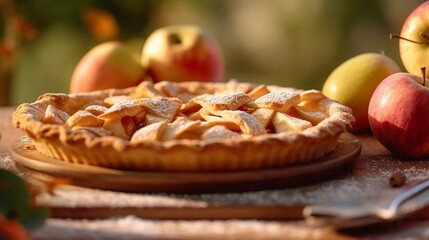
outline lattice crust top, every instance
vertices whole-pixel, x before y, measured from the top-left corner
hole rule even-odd
[[[243,158],[233,151],[248,151],[249,159],[259,157],[254,166],[265,159],[265,155],[252,155],[253,147],[260,146],[283,150],[279,156],[272,155],[271,158],[284,157],[291,154],[288,149],[295,145],[305,149],[314,148],[315,154],[303,157],[298,147],[293,158],[301,160],[320,155],[332,150],[340,134],[348,130],[355,121],[350,109],[328,98],[316,90],[301,90],[276,86],[259,85],[232,81],[223,83],[181,82],[183,83],[165,82],[154,83],[144,82],[136,87],[125,89],[114,89],[76,94],[64,94],[48,93],[39,97],[37,101],[20,105],[13,114],[13,122],[16,127],[26,132],[28,136],[36,142],[36,147],[45,154],[74,161],[91,162],[95,155],[95,148],[99,148],[101,160],[94,164],[117,164],[105,163],[106,151],[113,149],[120,152],[132,149],[138,152],[126,156],[126,161],[138,154],[145,154],[146,158],[166,160],[177,154],[178,149],[189,156],[188,166],[183,169],[204,169],[209,167],[199,165],[193,160],[202,158],[213,159],[213,150],[219,159],[237,159]],[[84,149],[93,149],[94,153],[83,160],[75,156],[74,146],[85,145]],[[142,167],[138,158],[129,165],[145,168],[164,169],[166,165],[150,161]],[[172,169],[181,169],[183,165],[176,164]],[[326,147],[317,146],[324,141],[328,143]],[[218,154],[214,149],[219,149],[222,154]],[[223,156],[227,151],[232,154]],[[169,153],[165,149],[174,149]],[[55,149],[50,149],[55,144]]]
[[[168,141],[176,139],[201,139],[207,141],[218,141],[222,139],[239,138],[247,138],[260,135],[287,132],[297,132],[314,127],[335,113],[342,113],[350,125],[353,121],[350,109],[335,102],[325,97],[321,92],[314,90],[303,91],[289,88],[271,88],[264,85],[240,84],[234,80],[222,85],[210,84],[203,85],[193,82],[186,84],[182,83],[162,82],[154,84],[150,82],[144,82],[135,88],[114,92],[99,91],[99,96],[90,94],[76,95],[46,94],[41,96],[36,103],[22,105],[15,114],[15,124],[28,130],[18,113],[25,109],[30,113],[38,112],[33,118],[44,124],[63,126],[72,135],[76,133],[86,134],[91,138],[114,136],[136,143],[147,141]]]

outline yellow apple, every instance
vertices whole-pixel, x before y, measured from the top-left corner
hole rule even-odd
[[[410,73],[419,76],[421,67],[429,67],[429,20],[428,16],[429,12],[429,0],[422,3],[411,12],[403,24],[401,31],[400,36],[392,34],[390,38],[396,38],[400,39],[399,44],[400,56],[403,64],[406,70]]]
[[[124,88],[134,86],[144,80],[145,76],[145,70],[138,59],[133,52],[120,42],[110,41],[97,45],[89,51],[86,54],[80,61],[74,71],[70,83],[70,93],[84,92],[112,88]]]
[[[142,63],[144,67],[148,69],[148,73],[154,82],[157,82],[165,80],[177,82],[190,81],[215,82],[223,80],[224,70],[224,64],[221,50],[217,42],[210,34],[199,27],[194,25],[173,25],[158,29],[149,35],[143,47],[142,54]]]
[[[324,83],[322,91],[326,96],[339,102],[351,108],[356,119],[352,131],[357,132],[362,130],[369,129],[368,112],[368,108],[371,97],[377,86],[387,77],[401,70],[397,63],[389,57],[378,53],[365,53],[356,56],[346,61],[340,65],[332,72]]]

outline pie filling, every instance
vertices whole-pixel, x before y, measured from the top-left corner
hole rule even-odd
[[[155,171],[215,171],[256,169],[310,161],[320,157],[333,150],[340,134],[348,130],[355,121],[350,109],[324,96],[319,90],[301,90],[276,86],[259,85],[232,80],[226,83],[181,82],[177,83],[164,81],[156,83],[144,82],[136,87],[125,89],[113,89],[77,94],[60,94],[50,93],[40,96],[37,101],[20,105],[13,115],[13,122],[16,127],[25,131],[33,141],[38,151],[50,157],[69,162],[124,169]]]

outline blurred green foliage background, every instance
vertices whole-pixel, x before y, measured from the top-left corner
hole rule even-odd
[[[406,17],[423,1],[408,0],[237,0],[85,0],[0,0],[2,11],[2,18],[0,22],[0,46],[1,82],[10,79],[11,85],[2,85],[9,93],[7,105],[16,105],[21,103],[34,101],[38,96],[46,92],[68,92],[69,80],[74,68],[80,59],[89,49],[102,42],[110,40],[119,40],[126,43],[139,54],[147,36],[156,29],[166,25],[188,23],[200,25],[214,36],[222,47],[226,63],[226,80],[233,78],[242,81],[265,83],[309,89],[321,89],[323,83],[333,69],[347,59],[365,52],[383,52],[398,62],[402,66],[398,49],[398,41],[389,39],[389,33],[399,33]]]

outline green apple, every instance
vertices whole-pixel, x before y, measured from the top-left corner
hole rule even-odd
[[[74,71],[70,83],[70,93],[84,92],[112,88],[125,88],[134,86],[144,80],[145,76],[145,70],[136,56],[133,52],[120,42],[113,41],[100,44],[91,49],[80,61]]]
[[[141,58],[143,66],[148,69],[148,73],[154,82],[166,80],[175,82],[192,81],[212,82],[223,81],[224,73],[224,65],[222,53],[220,48],[214,37],[200,27],[193,25],[172,25],[164,27],[158,29],[149,35],[144,44]]]
[[[340,65],[332,72],[324,83],[322,91],[326,96],[339,102],[351,108],[356,119],[352,132],[358,132],[369,128],[368,113],[368,108],[371,97],[377,86],[387,77],[402,70],[395,61],[389,57],[378,53],[365,53],[356,56],[346,61]]]

